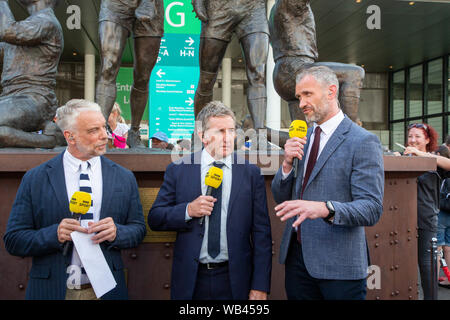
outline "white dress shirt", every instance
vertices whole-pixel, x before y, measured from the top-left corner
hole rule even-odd
[[[88,168],[89,179],[91,183],[93,207],[93,221],[99,221],[100,215],[102,196],[102,170],[100,157],[96,156],[87,161],[91,164]],[[81,169],[81,164],[83,161],[76,158],[66,149],[63,156],[63,164],[67,194],[69,202],[73,194],[77,191],[79,191],[79,185]],[[74,246],[73,250],[71,264],[74,265],[83,266],[82,265],[78,254]],[[89,280],[86,274],[81,274],[81,284],[89,283]],[[89,220],[81,220],[80,222],[81,226],[87,228]]]
[[[99,221],[100,215],[102,196],[102,174],[101,161],[99,155],[88,160],[90,167],[88,168],[88,172],[91,184],[92,190],[93,209],[94,221]],[[63,163],[67,193],[69,202],[74,192],[79,191],[79,185],[81,169],[81,164],[83,161],[78,159],[71,155],[67,148],[63,158]]]
[[[205,183],[205,178],[208,171],[213,165],[215,161],[224,163],[225,164],[222,168],[223,172],[222,189],[221,217],[220,246],[220,253],[215,259],[208,255],[208,240],[209,220],[209,216],[204,216],[205,230],[199,258],[200,263],[216,263],[228,261],[228,251],[227,240],[226,225],[228,212],[228,208],[231,191],[232,173],[232,156],[230,155],[225,158],[218,160],[214,159],[208,152],[206,149],[203,149],[201,156],[201,183],[202,195],[206,195],[207,187]],[[188,215],[187,206],[186,208],[186,221],[193,219]]]

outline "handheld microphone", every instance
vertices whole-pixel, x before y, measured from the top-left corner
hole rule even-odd
[[[72,195],[69,206],[69,210],[73,213],[73,218],[77,220],[78,221],[80,221],[82,215],[86,214],[91,206],[92,199],[90,194],[86,192],[81,191],[77,191]],[[69,247],[71,242],[67,241],[64,245],[63,254],[65,256],[67,255]]]
[[[290,138],[296,137],[301,138],[305,137],[307,133],[307,123],[303,120],[293,120],[289,128],[289,134]],[[293,160],[294,174],[294,178],[297,178],[298,172],[298,164],[299,160],[296,156]]]
[[[223,178],[223,170],[220,168],[213,166],[208,171],[205,177],[205,184],[207,187],[206,196],[211,196],[213,189],[217,189],[221,185]],[[204,219],[204,215],[200,221],[200,225],[202,225]]]

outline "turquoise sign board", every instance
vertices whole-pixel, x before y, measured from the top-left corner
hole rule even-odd
[[[157,131],[161,131],[167,134],[171,143],[175,143],[180,138],[190,139],[194,129],[194,98],[199,76],[199,47],[201,27],[201,22],[195,16],[190,0],[165,0],[165,33],[162,39],[157,63],[153,69],[149,86],[150,95],[149,100],[149,138]]]
[[[161,41],[160,51],[158,58],[157,65],[186,66],[199,66],[199,56],[198,58],[200,37],[199,35],[185,34],[165,34],[164,38]]]
[[[199,75],[199,67],[183,67],[183,74],[180,74],[180,67],[174,66],[161,66],[151,79],[150,88],[151,86],[150,111],[149,121],[150,125],[150,136],[158,131],[163,131],[174,141],[181,139],[190,139],[194,128],[194,97]]]

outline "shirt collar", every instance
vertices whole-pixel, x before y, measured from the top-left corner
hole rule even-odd
[[[338,127],[341,122],[345,117],[341,109],[339,112],[334,116],[325,122],[320,125],[320,127],[323,133],[328,136],[331,133]],[[313,127],[314,131],[317,126],[318,126],[317,123],[314,123]]]
[[[70,153],[68,149],[67,148],[64,154],[64,159],[65,167],[74,172],[78,172],[80,170],[80,166],[83,161],[75,157]],[[100,156],[96,156],[88,160],[89,164],[93,172],[100,162]]]
[[[205,147],[202,151],[202,155],[201,162],[202,164],[208,166],[212,166],[213,162],[217,161],[225,164],[225,166],[231,169],[232,161],[232,156],[231,154],[224,158],[217,160],[212,157],[206,149]]]

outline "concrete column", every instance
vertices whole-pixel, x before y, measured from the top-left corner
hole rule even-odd
[[[266,81],[267,99],[266,122],[267,127],[277,130],[281,129],[280,128],[281,118],[281,100],[279,96],[275,90],[273,83],[273,72],[275,65],[273,57],[273,52],[271,46],[269,46],[269,52],[266,67]],[[272,8],[275,3],[275,0],[268,0],[267,2],[268,18]]]
[[[229,57],[225,56],[222,61],[222,102],[227,106],[231,108],[231,93],[232,73],[232,61],[231,57]]]
[[[95,101],[95,55],[93,54],[85,54],[85,60],[84,81],[84,98],[87,100],[91,101]]]

